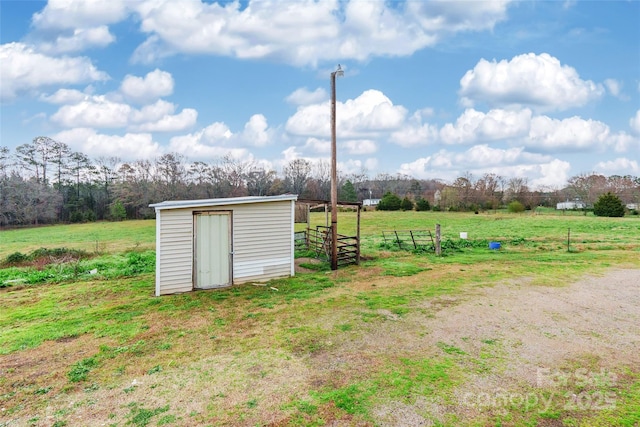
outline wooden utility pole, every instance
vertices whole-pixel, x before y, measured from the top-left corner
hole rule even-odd
[[[339,64],[337,70],[331,73],[331,160],[331,245],[331,270],[337,270],[338,265],[337,230],[337,169],[336,126],[336,76],[343,76],[344,74]]]

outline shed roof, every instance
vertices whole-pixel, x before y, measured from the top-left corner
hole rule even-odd
[[[281,201],[293,201],[297,200],[298,195],[288,194],[282,194],[284,195],[272,196],[253,196],[211,199],[186,200],[168,201],[164,201],[160,203],[150,204],[149,206],[156,209],[156,211],[161,210],[191,208],[214,206],[246,204]]]

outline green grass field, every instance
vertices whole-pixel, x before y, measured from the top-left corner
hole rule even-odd
[[[555,425],[578,426],[617,425],[636,426],[640,421],[640,369],[621,364],[615,366],[616,384],[561,390],[566,393],[615,394],[616,407],[584,412],[562,405],[546,408],[514,404],[460,411],[457,393],[473,378],[504,377],[508,353],[518,349],[497,336],[468,336],[461,343],[438,339],[428,345],[429,331],[423,326],[445,311],[496,285],[558,289],[585,275],[599,275],[613,268],[640,269],[640,217],[610,219],[579,215],[415,212],[363,212],[361,222],[363,264],[332,272],[322,269],[267,283],[153,298],[155,221],[140,221],[56,226],[0,231],[0,260],[16,252],[27,254],[39,248],[67,248],[85,250],[88,256],[47,265],[0,268],[0,426],[146,425],[393,425],[393,415],[445,426]],[[383,243],[382,231],[432,229],[441,224],[445,250],[442,256],[404,251]],[[575,361],[564,361],[563,370],[573,363],[597,371],[602,361],[597,354],[577,354]],[[355,234],[355,213],[340,213],[340,233]],[[525,396],[533,390],[519,381],[502,384],[504,392]],[[324,225],[324,214],[312,214],[312,225]],[[487,241],[502,242],[500,251],[488,250]],[[480,351],[471,353],[465,346],[473,344]],[[460,240],[459,232],[468,232],[468,241]],[[568,229],[571,233],[571,249],[567,250]]]

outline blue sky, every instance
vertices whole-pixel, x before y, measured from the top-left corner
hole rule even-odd
[[[640,1],[404,1],[384,2],[355,0],[204,2],[197,0],[52,0],[48,2],[0,0],[0,76],[1,118],[0,145],[13,149],[40,135],[50,136],[93,158],[115,155],[123,161],[152,159],[169,152],[181,153],[189,161],[216,161],[225,155],[278,170],[295,158],[308,159],[321,174],[330,156],[330,74],[340,63],[346,74],[337,80],[338,160],[340,174],[400,174],[451,181],[467,173],[477,178],[486,173],[526,178],[533,188],[560,188],[573,175],[592,172],[640,176]]]

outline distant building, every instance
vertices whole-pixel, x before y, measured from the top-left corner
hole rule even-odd
[[[627,205],[626,203],[626,208],[630,210],[636,210],[640,209],[640,204],[638,203],[628,203]]]
[[[374,207],[378,205],[380,203],[381,199],[364,199],[363,202],[363,206],[365,207],[369,206],[370,207]]]
[[[578,200],[576,201],[569,201],[558,203],[556,209],[559,210],[569,210],[582,209],[586,208],[586,204],[583,202]]]

